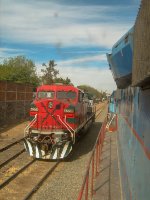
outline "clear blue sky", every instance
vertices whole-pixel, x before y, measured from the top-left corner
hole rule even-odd
[[[19,55],[23,55],[33,60],[37,67],[38,74],[40,74],[41,64],[51,59],[55,60],[61,76],[70,78],[75,85],[86,84],[90,85],[100,90],[104,90],[111,91],[116,87],[111,74],[108,68],[105,53],[110,52],[113,44],[126,32],[131,28],[134,24],[140,3],[140,0],[60,0],[0,0],[0,62],[3,62],[3,58],[13,57]]]

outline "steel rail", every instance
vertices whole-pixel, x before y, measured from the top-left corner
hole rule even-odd
[[[97,112],[105,106],[103,106],[97,109],[96,108],[96,112]]]
[[[24,200],[29,200],[33,195],[41,186],[43,183],[55,169],[58,165],[60,162],[59,160],[53,167],[48,170],[48,172],[46,172],[46,173],[42,178],[34,187],[23,199]],[[98,115],[103,111],[101,109],[101,111]]]
[[[40,188],[44,181],[48,178],[51,173],[52,175],[52,173],[59,164],[60,162],[59,160],[53,167],[48,170],[48,172],[46,172],[46,173],[41,179],[34,187],[23,199],[24,200],[29,200],[34,193]]]
[[[33,159],[33,160],[29,162],[14,174],[5,180],[4,182],[0,184],[0,189],[1,189],[11,182],[14,178],[15,178],[27,168],[37,160],[35,159]]]
[[[103,106],[98,108],[97,110],[96,108],[96,112],[100,110],[101,109],[103,109],[106,105],[107,104],[103,105]]]
[[[98,109],[97,108],[95,115],[100,109],[100,112],[94,117],[96,118],[101,114],[105,106],[106,105],[103,106]]]
[[[101,114],[103,110],[99,110],[101,111],[94,117],[96,118]]]
[[[11,161],[18,157],[20,155],[24,152],[25,152],[25,149],[23,149],[21,150],[10,158],[2,163],[1,165],[0,163],[0,169]]]
[[[24,138],[20,138],[22,139],[19,139],[12,143],[0,149],[0,152],[2,152],[6,150],[20,142],[23,141]],[[101,112],[95,116],[97,117],[102,111],[102,109],[106,106],[103,106],[99,108],[95,111],[98,112],[101,108]],[[96,114],[96,113],[95,112],[95,114]]]
[[[25,138],[20,138],[22,139],[19,139],[12,143],[0,149],[0,152],[2,152],[6,150],[20,142]]]

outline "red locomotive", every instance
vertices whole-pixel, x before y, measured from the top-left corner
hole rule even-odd
[[[69,85],[44,85],[37,88],[36,96],[35,100],[31,103],[30,114],[30,123],[25,129],[25,133],[24,144],[27,151],[30,155],[36,158],[49,159],[60,159],[65,157],[71,152],[72,148],[75,143],[76,139],[82,131],[80,130],[86,130],[94,119],[95,119],[95,115],[92,107],[85,93],[79,89],[73,86]]]

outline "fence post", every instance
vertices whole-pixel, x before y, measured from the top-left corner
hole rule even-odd
[[[98,158],[98,148],[96,143],[96,171],[95,178],[97,175],[97,170]]]
[[[101,155],[101,151],[102,139],[101,141],[102,134],[99,139],[99,165],[100,163]]]
[[[95,159],[94,161],[94,156],[93,154],[92,165],[92,171],[91,184],[91,198],[92,200],[93,192],[93,186],[94,182],[93,184],[94,180],[94,167],[95,167],[94,163]],[[95,151],[94,152],[95,154]]]
[[[92,152],[87,169],[82,186],[80,192],[78,196],[78,200],[81,200],[82,198],[83,192],[85,195],[85,200],[88,200],[89,192],[89,180],[91,180],[91,186],[90,184],[91,190],[91,196],[90,194],[91,199],[92,199],[94,192],[95,194],[94,187],[94,180],[98,174],[98,168],[100,164],[101,154],[102,154],[102,150],[105,134],[106,119],[103,123],[97,139]],[[91,174],[91,177],[89,177],[90,175],[90,171],[91,169],[92,170]],[[96,150],[96,154],[95,156],[95,152]],[[92,169],[91,168],[91,164],[92,165]],[[85,190],[85,194],[84,192]]]
[[[86,181],[86,185],[85,196],[85,200],[88,200],[88,188],[89,176],[89,170],[87,176]]]

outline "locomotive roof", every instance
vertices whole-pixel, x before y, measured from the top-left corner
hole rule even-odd
[[[113,45],[112,50],[114,52],[118,51],[119,48],[119,51],[122,47],[123,46],[125,45],[125,38],[126,38],[131,35],[132,35],[134,30],[134,26],[126,33]]]
[[[37,89],[37,93],[39,91],[45,90],[47,91],[50,90],[48,91],[52,90],[56,91],[61,90],[67,91],[71,90],[75,91],[79,91],[79,89],[71,85],[41,85],[43,86],[39,86]]]

